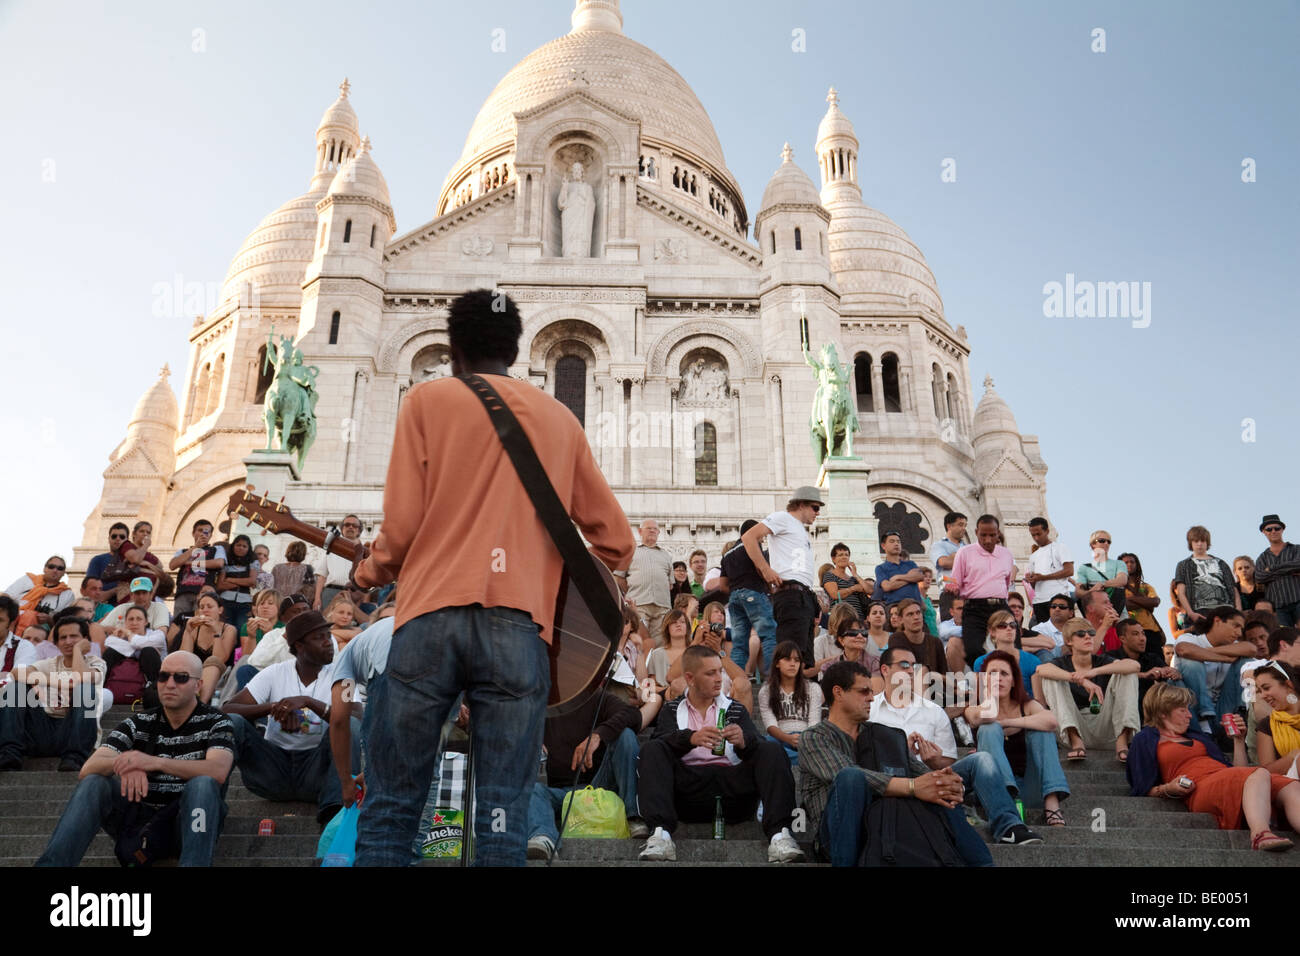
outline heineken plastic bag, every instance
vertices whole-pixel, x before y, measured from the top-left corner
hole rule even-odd
[[[626,839],[630,836],[623,802],[615,792],[588,786],[581,790],[574,791],[565,796],[561,811],[561,820],[567,815],[564,836],[586,838],[613,838]]]
[[[444,753],[438,778],[431,788],[424,812],[421,817],[420,840],[421,855],[425,858],[436,859],[456,858],[460,856],[464,829],[466,755],[462,753]]]

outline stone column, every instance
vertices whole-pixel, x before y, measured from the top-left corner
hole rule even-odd
[[[625,433],[629,433],[639,426],[643,435],[649,435],[648,423],[644,419],[643,404],[643,396],[644,378],[631,378],[631,393],[628,424]],[[646,448],[630,448],[630,473],[627,477],[628,484],[640,486],[643,482]]]
[[[246,469],[247,485],[251,486],[250,496],[264,498],[277,503],[285,498],[285,505],[291,508],[293,488],[301,481],[296,464],[296,456],[286,451],[257,449],[243,459]],[[247,534],[257,543],[266,544],[270,551],[272,563],[282,558],[284,549],[293,538],[279,535],[275,527],[264,528],[260,525],[249,522],[245,516],[237,513],[229,532],[231,538],[239,534]]]
[[[770,399],[770,419],[773,424],[773,458],[775,469],[775,483],[778,488],[785,489],[787,484],[786,473],[786,453],[784,432],[781,378],[775,374],[770,377],[769,395]]]
[[[744,452],[742,437],[742,403],[739,389],[732,387],[732,403],[734,438],[735,470],[735,483],[737,487],[744,487],[744,474],[743,470]]]
[[[878,434],[884,425],[885,411],[885,395],[883,383],[883,363],[872,363],[871,371],[873,402],[873,415],[877,418]]]
[[[859,458],[827,458],[822,467],[818,484],[828,491],[828,501],[825,513],[828,542],[843,542],[850,548],[853,560],[864,579],[870,580],[879,559],[878,524],[869,495],[869,466]],[[818,562],[829,559],[829,552],[815,556]]]

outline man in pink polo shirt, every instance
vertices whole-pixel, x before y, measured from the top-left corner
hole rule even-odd
[[[948,587],[964,599],[961,647],[950,641],[949,662],[964,655],[964,667],[971,667],[976,659],[984,653],[988,619],[996,610],[1008,610],[1007,600],[1015,569],[1011,551],[998,543],[1000,529],[997,517],[985,513],[976,522],[976,543],[963,546],[956,553]],[[958,658],[953,670],[962,670],[961,662]]]

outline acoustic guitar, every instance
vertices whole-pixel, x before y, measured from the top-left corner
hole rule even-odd
[[[582,595],[572,582],[566,567],[560,583],[549,650],[551,683],[547,716],[559,716],[578,709],[597,693],[613,671],[622,632],[609,635],[603,633]],[[230,519],[222,522],[219,530],[227,534],[234,530],[233,519],[240,517],[272,534],[287,534],[353,562],[358,549],[356,544],[338,534],[306,523],[296,518],[282,500],[277,503],[250,490],[233,492],[225,510]],[[587,553],[610,594],[621,610],[623,598],[614,578],[602,561]]]

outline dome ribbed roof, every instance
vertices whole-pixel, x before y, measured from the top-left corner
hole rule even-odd
[[[244,241],[231,263],[223,286],[222,301],[239,296],[246,281],[257,287],[261,302],[271,304],[300,305],[302,296],[301,281],[314,252],[318,219],[316,206],[326,193],[323,188],[291,200],[263,219]]]
[[[329,186],[328,194],[363,195],[391,206],[389,193],[385,178],[370,153],[370,144],[369,137],[362,138],[360,150],[357,155],[350,159],[341,167]]]
[[[796,204],[820,206],[821,200],[813,181],[793,160],[793,152],[790,145],[786,142],[782,155],[783,162],[770,179],[763,194],[760,211],[779,204]]]
[[[458,166],[512,143],[515,129],[513,114],[533,108],[569,91],[580,90],[641,122],[642,136],[691,152],[728,177],[739,195],[739,190],[726,167],[722,147],[707,112],[687,82],[664,59],[650,49],[611,29],[589,29],[561,36],[527,55],[501,80],[484,103],[470,130]]]
[[[858,201],[825,203],[832,217],[828,232],[830,263],[844,301],[899,306],[924,305],[942,317],[943,306],[935,278],[920,250],[901,227],[886,215]]]

